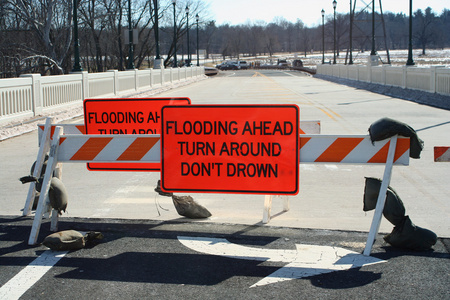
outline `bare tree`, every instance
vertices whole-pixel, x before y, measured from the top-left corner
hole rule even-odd
[[[424,13],[420,9],[416,11],[414,15],[415,17],[413,21],[415,25],[414,37],[417,39],[417,43],[421,46],[422,50],[422,55],[426,55],[426,47],[433,41],[435,36],[435,32],[433,29],[436,21],[436,17],[434,13],[430,7],[426,8]]]
[[[62,66],[64,61],[67,57],[71,42],[72,36],[72,1],[66,0],[57,1],[55,0],[6,0],[11,10],[16,16],[21,25],[30,28],[39,44],[25,50],[30,54],[24,59],[31,60],[36,64],[45,65],[44,73],[48,70],[53,74],[64,73]]]

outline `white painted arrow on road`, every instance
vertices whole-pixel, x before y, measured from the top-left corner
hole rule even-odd
[[[356,252],[337,247],[300,244],[296,244],[296,250],[268,249],[250,247],[234,244],[225,239],[204,237],[194,237],[178,236],[179,241],[185,246],[195,251],[208,254],[240,259],[263,261],[282,262],[288,264],[251,286],[255,287],[289,280],[302,278],[337,271],[346,270],[372,264],[384,262],[386,261],[369,256],[365,256]]]

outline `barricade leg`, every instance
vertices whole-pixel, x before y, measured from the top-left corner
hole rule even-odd
[[[58,229],[59,213],[57,210],[53,209],[51,212],[51,222],[50,231],[56,232]],[[62,180],[62,166],[63,164],[59,162],[59,163],[56,164],[56,167],[53,175],[59,179]]]
[[[44,129],[44,133],[41,139],[37,157],[36,162],[32,176],[38,178],[39,178],[43,165],[45,159],[45,155],[48,153],[50,146],[51,132],[51,128],[52,118],[47,118]],[[23,216],[29,215],[33,204],[36,193],[36,188],[35,190],[36,183],[31,181],[28,192],[27,197],[23,211]]]
[[[272,202],[273,196],[269,195],[266,195],[265,198],[263,213],[263,218],[262,222],[266,224],[270,222],[271,217],[270,212],[271,214]],[[289,196],[280,195],[275,196],[279,198],[283,201],[283,212],[286,212],[290,210],[289,200]]]
[[[52,176],[57,164],[57,150],[59,145],[59,141],[62,129],[61,127],[56,127],[51,146],[46,170],[36,211],[32,226],[28,243],[30,245],[36,244],[43,216],[49,209],[50,205],[48,195]]]
[[[270,215],[272,203],[272,195],[265,195],[264,208],[263,214],[263,218],[262,222],[264,223],[268,223],[270,220]]]
[[[374,214],[365,248],[363,254],[369,256],[371,253],[372,248],[378,232],[381,221],[382,215],[384,208],[386,197],[387,189],[390,183],[395,153],[397,142],[397,135],[391,138],[389,148],[388,154],[386,162],[384,174],[381,185]]]
[[[50,231],[56,232],[58,229],[59,214],[57,210],[53,209],[52,211],[51,220]]]
[[[286,212],[290,210],[289,197],[290,196],[280,196],[281,199],[282,197],[283,203],[283,211]]]

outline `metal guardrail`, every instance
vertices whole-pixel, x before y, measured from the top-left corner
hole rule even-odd
[[[150,89],[197,77],[205,74],[204,67],[193,67],[158,69],[135,70],[123,71],[112,70],[100,73],[94,73],[82,72],[73,74],[53,76],[42,76],[38,74],[25,74],[18,78],[0,79],[0,124],[20,119],[35,117],[53,109],[82,102],[86,98],[113,96],[128,92]]]

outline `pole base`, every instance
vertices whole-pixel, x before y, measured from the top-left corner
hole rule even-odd
[[[156,69],[164,69],[164,66],[163,59],[156,59],[154,60],[154,64],[153,68]]]

